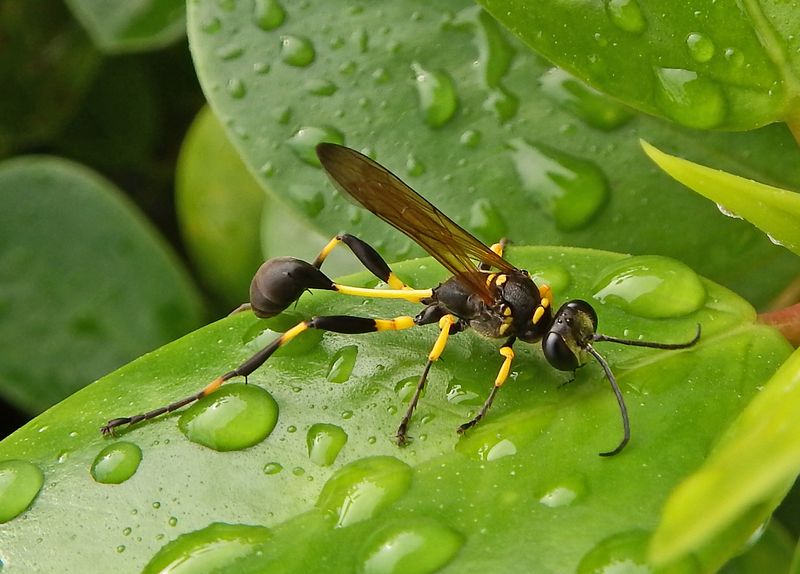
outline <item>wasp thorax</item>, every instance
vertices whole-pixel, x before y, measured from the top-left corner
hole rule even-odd
[[[543,339],[542,344],[545,357],[554,368],[565,371],[571,371],[577,369],[582,363],[582,356],[587,345],[591,342],[597,326],[597,316],[595,311],[587,302],[580,300],[572,300],[561,306],[557,312],[551,328]]]
[[[332,289],[332,281],[317,268],[309,263],[293,257],[277,257],[264,262],[256,273],[251,283],[250,290],[250,304],[255,315],[262,318],[267,318],[277,315],[298,299],[306,289]]]

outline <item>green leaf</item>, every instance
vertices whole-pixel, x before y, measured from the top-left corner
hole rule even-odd
[[[196,327],[201,321],[201,306],[196,292],[173,255],[136,211],[109,182],[77,164],[50,157],[25,157],[0,163],[0,244],[5,245],[0,254],[0,391],[8,401],[28,412],[36,414],[100,376],[134,358]]]
[[[684,351],[666,351],[597,343],[616,374],[630,410],[633,440],[620,455],[606,459],[597,455],[620,441],[621,429],[618,407],[599,366],[592,362],[573,375],[552,370],[537,349],[519,344],[512,374],[485,420],[460,439],[454,430],[480,406],[502,361],[495,343],[468,332],[453,336],[441,360],[432,367],[428,388],[410,425],[411,445],[401,450],[392,438],[405,405],[408,381],[416,382],[435,337],[435,327],[360,335],[304,333],[283,348],[247,380],[269,391],[279,406],[277,425],[263,442],[242,450],[219,452],[188,441],[179,428],[180,412],[120,432],[118,438],[103,439],[98,429],[108,418],[142,412],[193,393],[261,348],[300,318],[324,313],[393,317],[418,310],[406,302],[369,300],[317,292],[306,296],[285,316],[264,322],[245,313],[224,319],[132,363],[73,396],[0,443],[0,459],[30,461],[44,472],[44,486],[28,511],[0,528],[1,560],[24,571],[91,570],[96,563],[118,572],[139,572],[153,559],[153,570],[177,560],[203,568],[205,557],[236,572],[325,572],[384,571],[391,564],[413,564],[450,572],[527,571],[534,562],[541,572],[588,571],[618,560],[641,565],[663,504],[673,487],[701,464],[720,435],[791,351],[777,333],[756,323],[753,308],[730,292],[704,279],[693,307],[682,315],[649,320],[593,298],[610,269],[635,265],[639,259],[587,249],[510,247],[508,258],[553,285],[559,302],[578,296],[595,303],[602,333],[676,343],[691,338],[699,321],[704,331],[698,346]],[[139,445],[143,457],[132,477],[119,485],[93,483],[89,470],[101,450],[118,440]],[[753,521],[721,545],[689,560],[688,567],[714,570],[729,558],[759,523]],[[433,285],[447,276],[430,258],[396,265],[398,275],[414,286]],[[644,292],[672,289],[671,276],[686,284],[686,270],[665,259],[650,264],[667,279],[663,285],[633,281]],[[336,364],[337,376],[326,376],[338,358],[352,363],[348,381],[340,383],[343,365]],[[375,285],[371,275],[349,277],[348,284]],[[237,440],[245,429],[231,423],[225,440]],[[232,401],[245,386],[233,381],[226,385]],[[214,404],[213,395],[197,409]]]
[[[790,255],[771,245],[759,232],[717,215],[715,209],[656,172],[636,144],[639,137],[672,144],[700,159],[784,187],[800,186],[800,170],[794,141],[783,129],[766,129],[749,135],[684,133],[663,122],[636,114],[588,88],[538,58],[487,15],[465,0],[387,2],[356,7],[342,0],[284,4],[279,17],[264,17],[277,2],[237,3],[193,2],[189,4],[189,36],[198,75],[211,104],[244,160],[261,184],[328,236],[347,230],[371,242],[391,261],[422,253],[409,241],[388,233],[387,228],[338,197],[314,162],[313,144],[320,139],[334,139],[370,154],[483,240],[491,243],[503,235],[518,243],[571,245],[672,256],[763,306],[794,276]]]
[[[12,149],[39,144],[51,138],[72,117],[89,85],[101,58],[85,34],[59,1],[50,0],[42,2],[5,2],[0,5],[0,35],[3,45],[0,55],[0,72],[5,84],[0,94],[0,156],[6,156]]]
[[[763,528],[758,530],[749,548],[743,553],[727,563],[721,571],[721,574],[761,574],[769,572],[789,572],[789,567],[791,563],[795,546],[795,542],[792,537],[780,524],[773,520]]]
[[[796,254],[800,254],[800,194],[737,176],[664,153],[642,140],[642,147],[650,158],[669,175],[701,195],[715,202],[726,215],[744,218],[766,233],[772,241],[787,248]]]
[[[605,92],[640,110],[672,120],[687,127],[746,130],[778,121],[798,122],[795,102],[800,92],[800,60],[798,56],[800,15],[796,5],[786,3],[693,1],[676,3],[671,0],[606,0],[592,3],[545,0],[534,6],[523,0],[480,0],[481,4],[511,31],[544,56]]]
[[[102,0],[67,0],[67,4],[75,16],[84,26],[99,49],[106,53],[137,52],[160,49],[177,41],[183,36],[185,28],[185,3],[181,0],[131,0],[124,2],[106,2]]]
[[[687,479],[671,496],[664,510],[664,520],[654,536],[652,554],[654,560],[663,563],[692,551],[744,513],[759,504],[785,494],[800,471],[800,355],[800,351],[795,351],[741,415],[701,468]]]

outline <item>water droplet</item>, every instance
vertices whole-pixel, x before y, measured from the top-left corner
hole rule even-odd
[[[305,67],[311,64],[315,58],[315,50],[311,41],[305,38],[298,36],[289,35],[281,37],[281,58],[283,62],[289,65],[297,67]]]
[[[331,81],[319,79],[310,79],[305,84],[305,89],[308,93],[319,96],[329,96],[335,93],[338,89],[337,85]]]
[[[351,38],[353,43],[357,48],[360,53],[366,53],[369,49],[369,34],[365,28],[359,28],[352,33]]]
[[[350,60],[341,64],[338,69],[339,73],[345,76],[350,76],[354,74],[358,69],[358,67],[355,61]]]
[[[519,99],[505,88],[501,86],[499,88],[492,90],[483,105],[484,109],[493,113],[501,123],[505,123],[514,117],[518,111],[519,103]]]
[[[220,59],[228,61],[236,59],[240,57],[244,52],[243,48],[237,43],[232,43],[221,46],[214,52]]]
[[[412,470],[409,466],[396,458],[388,456],[375,456],[361,459],[344,466],[338,470],[328,479],[321,492],[316,506],[331,517],[337,527],[344,527],[370,518],[405,494],[410,486]]]
[[[344,410],[346,411],[342,411],[341,416],[344,420],[348,420],[352,418],[354,414],[353,411],[349,410]]]
[[[327,376],[327,380],[333,383],[344,383],[350,378],[357,359],[358,349],[357,345],[349,345],[341,348],[334,354],[330,361]]]
[[[278,473],[282,471],[283,467],[280,463],[276,462],[271,462],[266,464],[263,468],[264,474],[269,475],[273,475]]]
[[[565,268],[560,265],[554,264],[555,265],[544,266],[528,270],[532,278],[538,287],[545,284],[550,286],[553,291],[557,293],[562,292],[567,288],[571,281],[570,273]]]
[[[309,165],[317,167],[321,167],[315,149],[318,144],[324,142],[336,143],[341,145],[344,144],[344,135],[337,129],[331,126],[306,126],[300,128],[287,142],[289,146],[298,158]]]
[[[715,50],[714,45],[710,39],[699,33],[690,33],[686,39],[686,44],[692,58],[699,63],[703,63],[707,62],[713,57]]]
[[[454,379],[448,383],[446,391],[446,397],[449,402],[456,404],[461,404],[471,406],[476,406],[483,403],[483,399],[479,393],[469,389],[470,383]]]
[[[39,492],[43,484],[44,478],[43,472],[36,466],[26,461],[18,460],[7,460],[0,463],[0,523],[8,522],[26,510],[31,504]]]
[[[305,474],[305,469],[301,467],[296,467],[292,469],[292,474],[297,477],[302,476]]]
[[[474,202],[470,211],[469,228],[476,233],[479,238],[489,243],[493,243],[506,235],[507,231],[507,225],[501,213],[489,199],[481,198]]]
[[[254,19],[257,26],[263,30],[268,31],[276,29],[283,24],[286,15],[283,6],[276,0],[255,0],[254,11]]]
[[[546,212],[551,215],[557,228],[563,231],[571,231],[579,229],[589,223],[604,204],[608,194],[607,181],[602,171],[593,163],[540,144],[533,145],[520,137],[509,142],[512,152],[512,158],[524,190],[532,194],[534,200]]]
[[[671,68],[658,68],[656,72],[658,87],[656,98],[659,107],[668,117],[685,126],[695,128],[711,128],[717,126],[723,119],[726,113],[726,103],[721,90],[716,83],[706,78],[698,76],[697,72],[683,69]]]
[[[415,391],[419,381],[419,376],[410,376],[399,381],[395,384],[394,389],[400,399],[404,402],[409,401]],[[426,391],[424,387],[419,397],[424,397]]]
[[[221,22],[218,18],[214,17],[210,17],[201,24],[201,28],[203,32],[210,34],[215,34],[221,30]]]
[[[142,452],[139,446],[129,442],[121,441],[106,446],[96,457],[91,467],[91,474],[95,481],[105,484],[119,484],[129,479],[136,471],[142,459]]]
[[[728,209],[724,205],[717,203],[717,207],[720,212],[724,215],[735,219],[741,219],[743,218],[733,211]]]
[[[270,530],[264,527],[238,524],[213,523],[203,529],[183,534],[162,547],[144,568],[143,574],[151,574],[167,572],[214,572],[237,571],[239,566],[249,558],[257,556],[265,552],[271,536]]]
[[[649,574],[653,571],[647,559],[649,542],[651,534],[642,530],[633,530],[613,535],[601,541],[584,555],[576,570],[577,574],[596,574],[600,573],[609,574]],[[677,574],[692,574],[703,571],[694,555],[690,555],[686,558],[673,563],[665,571]]]
[[[325,198],[319,186],[298,184],[289,186],[288,195],[308,218],[314,218],[324,209],[325,203]],[[283,349],[277,352],[276,355],[285,349],[287,353],[298,354],[303,354],[313,349],[321,338],[318,336],[307,337],[310,332],[316,332],[321,333],[323,332],[314,330],[304,332]],[[298,341],[303,341],[304,345],[298,345]]]
[[[640,34],[646,29],[646,21],[637,0],[606,0],[605,9],[609,18],[617,27],[626,32],[634,34]]]
[[[307,434],[307,443],[309,459],[314,463],[320,466],[330,466],[335,460],[347,441],[348,437],[344,430],[338,426],[332,424],[322,423],[317,423],[310,427]]]
[[[569,506],[586,495],[587,489],[586,480],[582,476],[577,478],[559,482],[556,486],[549,488],[540,496],[539,501],[542,505],[553,508],[565,506]]]
[[[415,62],[411,66],[415,74],[420,107],[425,122],[430,126],[436,128],[442,126],[450,120],[454,115],[458,106],[458,102],[452,79],[443,71],[431,71],[424,69],[419,63]]]
[[[185,411],[180,417],[179,426],[184,435],[191,441],[219,451],[240,450],[254,445],[265,439],[273,429],[278,419],[278,405],[270,394],[261,387],[239,383],[230,383],[210,395],[202,399]]]
[[[481,138],[481,134],[478,130],[468,129],[461,134],[460,141],[461,144],[467,147],[474,148],[478,146],[480,142]]]
[[[650,318],[669,318],[683,316],[698,310],[705,303],[706,293],[704,285],[693,270],[681,262],[663,256],[636,256],[623,259],[603,270],[594,288],[594,298],[602,302],[611,304],[635,315]]]
[[[438,571],[451,561],[463,544],[463,537],[448,527],[432,519],[420,518],[412,518],[388,525],[375,532],[367,539],[360,552],[361,560],[361,574],[430,574]]]
[[[608,131],[620,127],[634,117],[632,112],[624,105],[611,99],[590,87],[559,68],[552,68],[540,77],[539,82],[543,93],[554,101],[563,109],[573,114],[591,126]]]
[[[725,49],[724,54],[725,59],[730,63],[736,68],[741,67],[744,63],[744,55],[741,51],[731,47]]]
[[[236,99],[240,99],[244,97],[247,92],[246,87],[244,83],[241,79],[237,78],[231,78],[227,84],[227,90],[230,96]]]
[[[271,69],[270,64],[265,62],[255,62],[253,65],[253,70],[256,74],[263,75],[268,74]]]
[[[425,173],[426,169],[424,164],[412,153],[410,153],[407,158],[406,167],[408,175],[412,177],[416,177],[421,175]]]
[[[168,524],[173,527],[177,526],[178,520],[176,517],[172,516],[171,516],[168,521]]]
[[[385,68],[378,68],[373,71],[372,76],[373,80],[378,84],[384,84],[388,83],[391,79],[391,77]]]

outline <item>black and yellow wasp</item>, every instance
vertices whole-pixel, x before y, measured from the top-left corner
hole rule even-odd
[[[594,347],[594,343],[603,341],[662,349],[682,349],[694,345],[700,337],[700,328],[692,341],[670,344],[616,338],[596,333],[598,317],[588,302],[580,300],[567,301],[554,314],[552,290],[546,285],[537,286],[527,271],[518,269],[503,258],[503,240],[489,248],[459,226],[389,171],[361,153],[336,144],[322,143],[316,149],[319,160],[333,183],[339,190],[394,227],[407,235],[454,275],[433,289],[413,289],[403,283],[373,248],[355,236],[343,233],[331,240],[312,263],[289,257],[278,257],[264,263],[253,278],[250,290],[250,307],[257,317],[267,318],[281,313],[308,289],[324,289],[355,296],[402,299],[423,304],[424,308],[417,315],[380,319],[351,316],[317,316],[295,325],[235,369],[220,376],[197,393],[168,405],[142,414],[109,420],[102,428],[104,435],[122,425],[140,422],[180,408],[214,392],[226,381],[239,376],[246,377],[259,367],[279,348],[308,328],[351,334],[404,329],[438,323],[439,333],[396,434],[397,443],[404,445],[408,440],[407,429],[433,363],[441,356],[449,336],[471,328],[485,337],[505,339],[499,350],[503,361],[487,398],[475,416],[456,429],[461,433],[478,423],[486,414],[500,388],[508,378],[514,355],[513,347],[516,342],[534,343],[541,340],[544,356],[554,368],[564,371],[575,371],[590,355],[599,362],[616,396],[623,423],[623,438],[616,448],[600,455],[609,456],[619,453],[630,439],[630,428],[625,402],[610,367]],[[337,284],[319,270],[331,250],[340,243],[345,244],[368,270],[388,285],[390,289],[366,289]]]

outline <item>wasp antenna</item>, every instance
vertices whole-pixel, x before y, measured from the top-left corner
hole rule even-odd
[[[622,440],[617,447],[610,451],[598,453],[600,456],[607,457],[613,456],[621,452],[630,440],[630,425],[627,410],[623,396],[618,386],[615,378],[609,366],[605,360],[588,342],[583,348],[588,352],[600,363],[617,399],[623,423],[624,435]]]
[[[592,340],[596,342],[611,342],[625,345],[643,347],[671,350],[688,348],[694,346],[700,338],[701,334],[701,324],[698,323],[696,334],[690,341],[682,343],[662,343],[658,342],[624,339],[597,333],[593,334]]]

